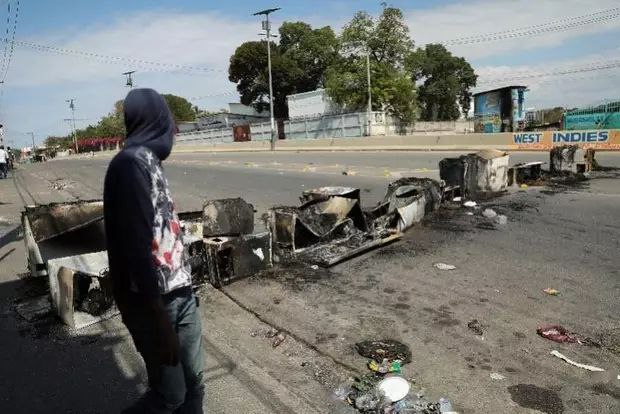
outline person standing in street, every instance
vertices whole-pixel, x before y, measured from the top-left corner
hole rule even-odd
[[[4,148],[4,146],[0,146],[0,178],[4,178],[3,179],[7,177],[9,156],[7,152]]]
[[[204,384],[203,379],[204,362],[201,323],[191,285],[190,267],[186,262],[180,224],[161,164],[170,154],[173,144],[175,126],[172,115],[163,97],[154,90],[141,88],[130,91],[124,102],[124,115],[127,137],[122,151],[117,154],[109,164],[104,185],[104,214],[109,267],[114,297],[124,322],[130,333],[136,348],[144,360],[150,389],[134,404],[122,412],[127,414],[140,413],[203,413]]]

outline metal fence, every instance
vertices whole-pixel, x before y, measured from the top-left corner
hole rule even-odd
[[[401,125],[383,112],[370,112],[370,120],[367,112],[362,112],[294,119],[283,122],[285,138],[289,140],[350,137],[398,135],[417,133],[433,134],[440,133],[465,133],[474,131],[470,121],[424,122],[418,122],[412,125]],[[225,143],[234,141],[233,128],[218,129],[204,130],[177,134],[176,139],[178,144]],[[250,125],[251,141],[269,141],[271,134],[270,123],[254,123]]]

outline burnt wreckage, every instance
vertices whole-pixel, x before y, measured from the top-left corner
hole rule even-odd
[[[235,280],[253,275],[278,263],[283,266],[298,261],[314,266],[328,267],[399,239],[407,229],[438,209],[444,201],[481,197],[500,193],[508,187],[510,181],[533,180],[539,177],[542,163],[519,164],[509,169],[507,154],[492,149],[456,158],[448,158],[439,162],[441,181],[426,178],[404,177],[388,185],[384,198],[374,207],[362,208],[359,189],[348,187],[325,187],[304,191],[299,206],[277,206],[269,209],[267,231],[254,233],[255,208],[240,198],[205,201],[202,211],[183,212],[179,214],[184,236],[184,242],[195,286],[209,283],[218,288]],[[103,203],[100,199],[26,207],[21,216],[31,277],[48,277],[50,290],[47,301],[37,298],[37,304],[45,303],[66,324],[77,329],[118,313],[111,296],[103,219]],[[558,149],[551,152],[551,166],[563,172],[581,169],[574,160],[575,149]]]

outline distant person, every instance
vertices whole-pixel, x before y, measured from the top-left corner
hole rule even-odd
[[[161,164],[171,152],[175,127],[172,115],[163,97],[153,89],[133,89],[124,100],[124,117],[127,133],[124,149],[114,157],[108,168],[104,186],[104,210],[109,266],[115,300],[136,347],[145,362],[150,387],[147,393],[122,413],[201,413],[204,395],[203,374],[204,367],[201,322],[191,284],[190,268],[185,259],[180,224]]]
[[[4,179],[5,178],[7,177],[9,156],[7,152],[4,148],[4,146],[0,146],[0,178]]]

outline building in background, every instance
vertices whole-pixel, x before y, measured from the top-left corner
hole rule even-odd
[[[343,112],[343,109],[332,101],[327,94],[325,89],[317,89],[317,90],[290,95],[287,96],[287,102],[289,113],[289,119],[308,118],[321,117],[319,116],[339,114]]]
[[[504,132],[513,132],[525,129],[525,94],[527,90],[527,86],[507,86],[474,94],[474,128],[475,132],[493,133]]]
[[[610,102],[583,108],[576,109],[565,112],[563,120],[563,129],[568,130],[610,129],[620,129],[620,100]]]
[[[232,128],[237,126],[248,125],[252,123],[264,122],[265,120],[269,120],[269,111],[257,111],[254,107],[241,104],[242,103],[228,103],[229,110],[215,113],[207,113],[198,115],[195,122],[198,130],[203,130],[223,128]]]

